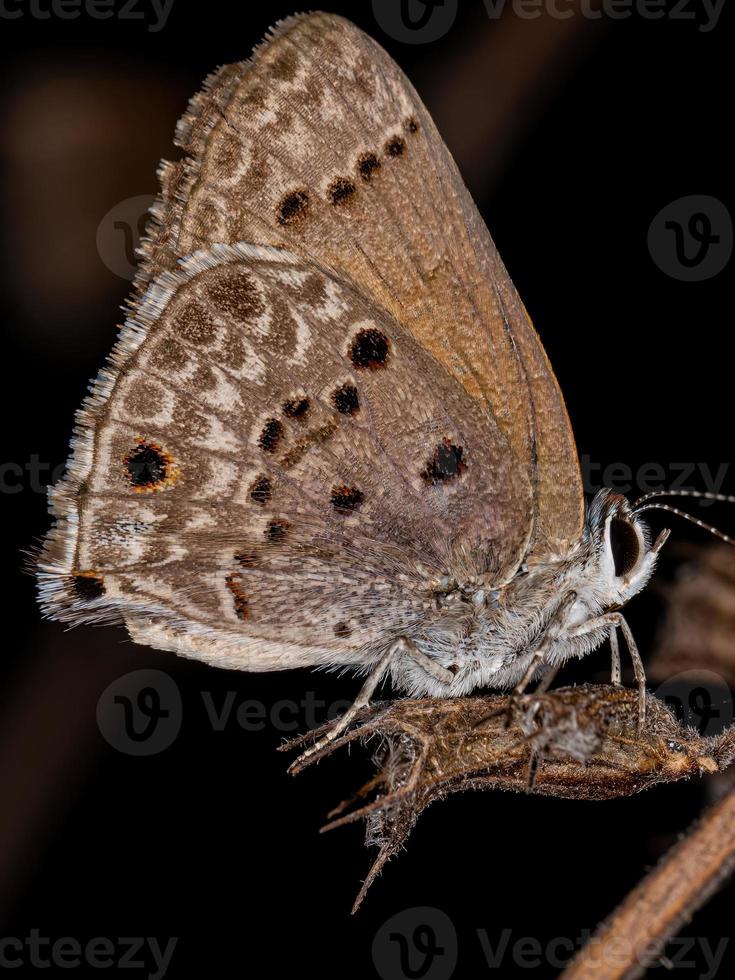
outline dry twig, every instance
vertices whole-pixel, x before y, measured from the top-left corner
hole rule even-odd
[[[655,869],[638,884],[574,959],[562,976],[566,980],[628,980],[642,975],[660,956],[666,943],[693,915],[729,876],[735,866],[735,790],[731,790],[719,803],[709,809],[684,839],[674,846]]]
[[[451,699],[404,699],[372,706],[360,715],[348,732],[309,760],[322,759],[349,742],[377,740],[377,776],[332,811],[325,831],[365,818],[367,843],[378,846],[379,853],[355,902],[354,912],[384,865],[404,843],[423,809],[455,791],[494,788],[571,798],[596,800],[631,795],[655,784],[718,770],[732,754],[724,739],[703,739],[693,729],[683,728],[663,702],[648,694],[645,728],[639,732],[637,692],[615,685],[582,685],[524,698],[515,708],[507,695]],[[294,747],[319,736],[325,728],[289,743]],[[375,793],[372,799],[349,811],[355,800],[365,800]]]

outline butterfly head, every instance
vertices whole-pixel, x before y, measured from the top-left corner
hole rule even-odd
[[[653,573],[660,550],[669,535],[669,530],[662,531],[653,543],[648,527],[624,496],[611,490],[603,489],[596,494],[589,507],[587,519],[587,534],[597,563],[600,583],[609,601],[608,608],[624,605],[629,599],[643,589]]]

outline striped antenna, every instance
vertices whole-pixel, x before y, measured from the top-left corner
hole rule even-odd
[[[632,508],[634,511],[642,504],[654,498],[677,496],[704,499],[712,501],[735,503],[735,495],[731,495],[716,493],[699,491],[677,490],[656,490],[645,494],[633,503]]]
[[[650,510],[660,510],[672,513],[689,521],[700,527],[716,537],[727,543],[735,545],[735,540],[718,529],[679,509],[667,504],[657,503],[651,503],[640,507],[636,507],[635,513],[640,513]]]

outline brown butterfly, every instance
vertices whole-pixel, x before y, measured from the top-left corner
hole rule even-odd
[[[562,396],[537,335],[446,147],[408,79],[376,43],[342,18],[317,13],[283,21],[248,62],[223,67],[209,78],[178,126],[177,141],[186,156],[161,168],[162,193],[155,205],[127,322],[79,415],[67,474],[50,495],[55,520],[37,569],[41,604],[48,616],[71,622],[123,622],[134,641],[227,667],[256,672],[310,666],[352,667],[368,676],[354,707],[330,733],[342,731],[385,674],[409,695],[458,696],[482,685],[524,688],[530,680],[611,640],[615,680],[619,680],[616,628],[624,632],[642,692],[644,673],[630,632],[618,609],[646,584],[667,532],[652,545],[642,521],[622,496],[602,490],[586,512],[577,455]]]

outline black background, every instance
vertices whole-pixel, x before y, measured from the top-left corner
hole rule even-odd
[[[122,630],[85,627],[68,632],[39,618],[31,579],[21,574],[22,551],[47,529],[45,500],[25,474],[3,483],[4,559],[0,763],[3,787],[1,935],[25,938],[34,927],[49,937],[180,937],[167,975],[373,977],[373,940],[387,918],[420,905],[445,910],[459,935],[458,977],[480,977],[487,970],[477,929],[496,944],[504,928],[545,945],[557,936],[575,940],[609,912],[706,803],[703,785],[664,786],[638,797],[596,804],[488,793],[454,797],[424,814],[404,853],[391,863],[354,919],[348,910],[369,862],[360,826],[318,836],[323,817],[368,771],[358,754],[338,756],[293,780],[275,749],[286,733],[267,723],[261,731],[244,731],[233,719],[219,732],[208,723],[201,692],[220,704],[229,691],[270,708],[282,698],[299,703],[308,691],[328,704],[353,697],[357,681],[305,671],[250,676],[217,670],[129,644]],[[511,140],[499,161],[488,144],[486,169],[474,158],[467,179],[541,336],[566,396],[580,451],[602,466],[708,462],[714,468],[731,460],[732,314],[724,292],[730,269],[705,283],[684,283],[661,273],[647,250],[648,226],[661,207],[687,194],[709,194],[730,205],[731,179],[728,14],[713,31],[701,32],[693,21],[631,19],[593,25],[533,83],[534,97],[518,108]],[[34,454],[51,468],[64,461],[74,410],[110,347],[127,287],[94,254],[94,228],[117,200],[154,191],[158,157],[176,155],[171,143],[175,122],[204,76],[218,64],[244,58],[274,20],[294,11],[287,3],[175,2],[168,23],[156,33],[137,20],[0,19],[3,56],[1,103],[3,134],[3,460],[25,466]],[[332,2],[328,9],[348,15],[380,41],[408,73],[432,110],[443,105],[440,129],[476,125],[495,95],[479,70],[465,102],[449,112],[452,79],[466,49],[501,29],[478,2],[463,3],[453,28],[433,43],[409,45],[384,34],[369,5]],[[114,677],[143,667],[167,671],[181,689],[182,733],[169,749],[147,758],[126,757],[104,741],[95,724],[95,701]],[[732,888],[717,895],[684,931],[714,943],[730,934]],[[644,652],[651,643],[660,606],[652,593],[634,600],[628,617]],[[55,291],[57,269],[78,264],[89,265],[88,283]],[[603,677],[607,656],[602,651],[564,674],[565,679]],[[519,23],[508,53],[509,71],[524,59],[527,24]],[[98,94],[97,110],[75,122],[73,91]],[[71,178],[53,155],[78,145]],[[720,975],[732,973],[735,951],[729,948]],[[696,963],[683,974],[701,976],[703,959],[692,950]],[[502,974],[524,973],[507,954]],[[531,973],[551,977],[559,971],[546,962]],[[695,541],[697,532],[681,524],[675,534]],[[85,239],[77,218],[89,211]],[[450,144],[464,170],[460,141]],[[32,160],[30,187],[22,165]]]

